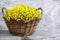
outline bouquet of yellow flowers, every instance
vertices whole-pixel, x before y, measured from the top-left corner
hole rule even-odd
[[[28,22],[32,20],[32,19],[37,18],[39,19],[42,18],[42,13],[37,9],[39,8],[36,9],[30,6],[31,7],[29,7],[25,5],[20,5],[22,6],[14,6],[13,8],[7,9],[6,10],[7,15],[6,13],[5,18],[9,21],[12,19],[18,21],[23,20],[21,21]]]
[[[24,28],[28,27],[26,25],[29,25],[31,27],[31,26],[33,27],[36,26],[38,22],[37,21],[39,21],[42,18],[42,11],[39,11],[39,8],[35,8],[31,6],[28,6],[24,4],[18,6],[15,6],[11,8],[6,8],[5,11],[7,13],[4,15],[4,18],[5,18],[7,25],[8,26],[10,32],[12,32],[12,33],[17,33],[17,34],[26,34],[27,35],[27,32],[26,31],[24,31]],[[32,32],[28,33],[28,35],[31,34]],[[22,25],[25,27],[22,29]],[[2,9],[2,13],[3,13],[3,9]],[[35,29],[33,28],[34,30],[31,31],[34,31]],[[31,28],[28,29],[31,30]],[[23,21],[22,23],[21,21]],[[20,24],[18,25],[18,23]],[[22,32],[23,30],[24,32]],[[13,25],[15,25],[13,26]],[[18,30],[18,29],[20,29]],[[41,8],[40,8],[41,9]],[[13,22],[12,21],[13,21]],[[30,24],[29,24],[30,23]],[[22,25],[21,24],[22,24]],[[33,24],[34,24],[34,25]],[[32,26],[33,25],[33,26]],[[36,27],[35,27],[36,28]],[[13,30],[14,29],[14,30]],[[27,29],[26,29],[27,30]],[[21,31],[21,32],[20,31]],[[29,31],[28,31],[29,32]],[[24,32],[25,32],[25,33]]]

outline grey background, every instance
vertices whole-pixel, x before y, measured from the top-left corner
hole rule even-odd
[[[40,37],[41,36],[50,38],[45,40],[53,40],[57,39],[55,40],[60,40],[60,0],[0,0],[0,30],[8,30],[8,29],[3,18],[2,19],[2,15],[1,8],[4,7],[9,8],[14,6],[15,5],[19,5],[23,3],[24,3],[30,6],[37,7],[41,7],[43,10],[43,17],[39,24],[38,25],[37,30],[36,28],[36,32],[40,34],[40,36],[37,34],[36,34],[38,39],[38,37]],[[54,39],[50,39],[51,37],[54,38],[56,39]]]

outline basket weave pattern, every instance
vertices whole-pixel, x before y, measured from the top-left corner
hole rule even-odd
[[[31,22],[26,23],[22,22],[23,21],[17,22],[13,20],[9,21],[11,22],[8,21],[4,18],[6,22],[8,28],[11,33],[24,35],[29,35],[33,34],[36,29],[38,23],[40,19],[36,19],[29,21]]]

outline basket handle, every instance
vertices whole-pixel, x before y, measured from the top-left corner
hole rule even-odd
[[[43,9],[42,8],[38,8],[38,10],[41,10],[42,15],[43,13]]]
[[[2,14],[4,17],[4,10],[7,8],[3,7],[2,10]]]

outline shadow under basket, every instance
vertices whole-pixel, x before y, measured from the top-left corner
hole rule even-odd
[[[8,28],[10,33],[11,33],[15,35],[20,35],[25,36],[26,34],[26,36],[30,35],[34,33],[38,24],[40,20],[41,19],[34,19],[29,22],[25,23],[21,21],[18,22],[14,20],[10,20],[10,22],[8,21],[4,18]]]

